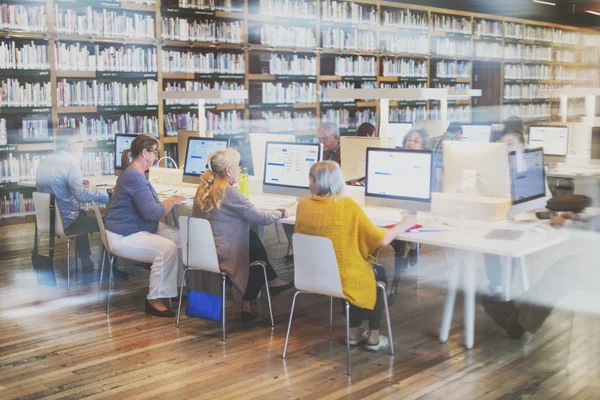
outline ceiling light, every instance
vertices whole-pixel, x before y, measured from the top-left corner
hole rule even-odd
[[[600,16],[600,12],[597,11],[587,10],[585,12],[595,15]]]
[[[533,0],[534,3],[537,3],[546,5],[555,6],[556,4],[557,3],[547,1],[539,0]]]

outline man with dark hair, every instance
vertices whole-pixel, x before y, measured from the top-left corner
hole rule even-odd
[[[54,195],[60,211],[66,234],[71,235],[82,234],[76,238],[76,249],[81,260],[84,272],[93,272],[94,265],[90,257],[90,246],[88,234],[100,231],[95,217],[87,216],[79,204],[94,201],[98,203],[108,203],[111,190],[91,190],[84,187],[82,172],[80,166],[83,153],[83,144],[82,137],[75,128],[59,128],[56,132],[55,138],[56,150],[53,154],[48,155],[41,161],[36,174],[36,188],[38,192],[50,193]]]
[[[429,147],[433,152],[434,165],[435,177],[433,191],[440,192],[443,190],[443,141],[460,141],[462,137],[462,126],[460,123],[452,122],[448,127],[445,133],[442,135],[431,139]]]

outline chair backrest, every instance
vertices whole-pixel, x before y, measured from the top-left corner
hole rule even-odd
[[[344,298],[339,270],[333,243],[327,238],[302,234],[293,234],[294,261],[294,281],[297,290],[305,291],[340,298]]]
[[[219,266],[217,251],[211,226],[209,220],[197,218],[180,216],[179,219],[179,224],[182,247],[182,254],[183,264],[190,269],[200,270],[217,273],[221,273]]]
[[[92,202],[93,209],[96,217],[99,228],[101,240],[104,247],[109,253],[114,254],[110,246],[107,236],[106,231],[100,210],[98,205],[96,202]]]
[[[39,235],[40,234],[48,236],[50,232],[50,199],[51,193],[33,192],[33,198],[35,210],[35,215]],[[55,235],[61,237],[66,236],[62,219],[57,202],[55,200]]]

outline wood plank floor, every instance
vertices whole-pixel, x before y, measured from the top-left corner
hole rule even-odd
[[[398,299],[390,311],[397,355],[392,357],[387,352],[369,353],[359,348],[352,350],[352,378],[345,375],[344,321],[336,305],[333,343],[328,340],[328,298],[311,295],[299,295],[287,359],[281,359],[293,293],[285,293],[274,300],[275,328],[269,327],[268,310],[264,299],[258,303],[259,319],[244,325],[238,318],[239,306],[228,300],[228,341],[222,345],[220,324],[184,317],[178,330],[173,320],[147,316],[143,309],[148,280],[148,270],[131,265],[122,268],[131,274],[128,282],[116,282],[110,317],[104,313],[105,291],[98,300],[97,283],[83,284],[76,275],[71,290],[66,292],[66,253],[62,241],[57,248],[58,288],[37,287],[30,263],[33,229],[32,223],[0,228],[0,399],[154,398],[158,399],[209,398],[278,399],[282,398],[457,399],[600,399],[600,341],[597,334],[600,323],[588,316],[554,313],[539,333],[513,342],[477,307],[475,346],[471,351],[463,348],[462,302],[459,295],[449,342],[443,345],[437,340],[444,300],[446,267],[444,253],[438,249],[424,249],[420,268],[412,267],[403,274]],[[288,243],[278,244],[272,228],[267,228],[266,241],[270,257],[282,277],[293,277],[293,267],[282,259]],[[380,259],[389,270],[393,262],[393,255],[387,251]],[[93,249],[97,252],[98,238],[93,237]]]

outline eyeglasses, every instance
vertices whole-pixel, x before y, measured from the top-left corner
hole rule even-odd
[[[423,143],[422,139],[418,138],[410,138],[406,139],[407,144],[408,143],[421,144]]]
[[[149,152],[155,153],[153,154],[157,157],[159,157],[159,153],[160,154],[158,149],[147,149],[148,153]]]
[[[329,138],[333,136],[334,135],[327,135],[329,136],[322,137],[318,137],[319,144],[320,143],[325,143]]]

